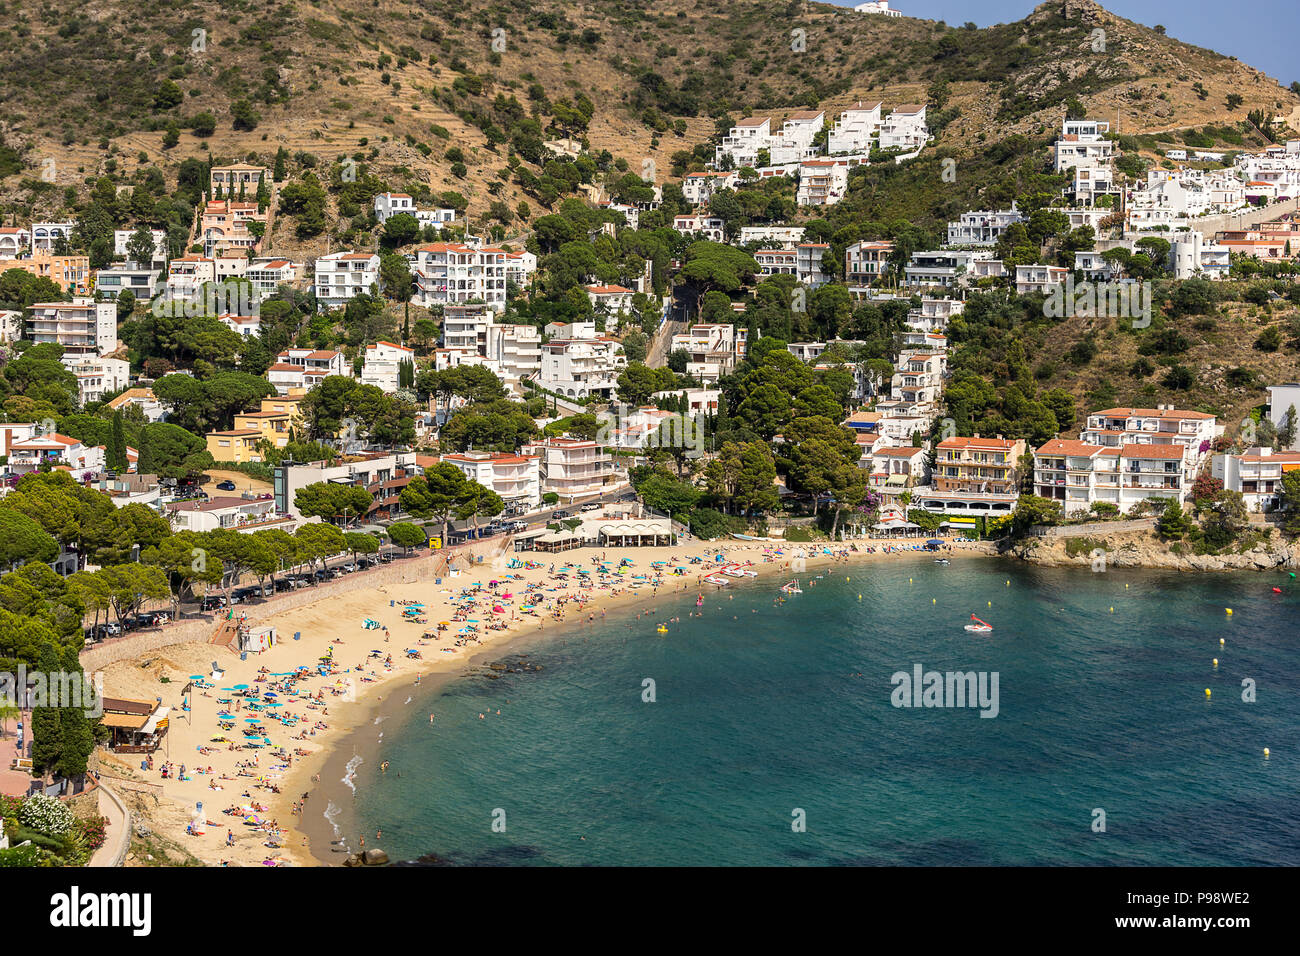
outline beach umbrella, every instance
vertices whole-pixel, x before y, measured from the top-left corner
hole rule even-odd
[[[205,675],[190,675],[189,680],[201,680],[205,679]]]
[[[249,689],[250,685],[244,684],[240,684],[238,685],[234,685],[232,689],[235,690],[245,690]]]
[[[260,718],[245,718],[243,722],[251,723],[255,724],[260,722]]]

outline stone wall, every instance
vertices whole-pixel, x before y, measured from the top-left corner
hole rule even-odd
[[[1248,229],[1254,224],[1278,219],[1285,213],[1294,212],[1300,209],[1300,196],[1240,212],[1194,220],[1194,228],[1208,240],[1212,240],[1219,231],[1240,230]]]

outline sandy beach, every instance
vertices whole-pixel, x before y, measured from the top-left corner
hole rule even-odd
[[[334,765],[324,786],[318,781],[328,758],[342,753],[349,736],[386,704],[427,690],[508,647],[512,638],[561,634],[576,621],[598,620],[603,612],[670,594],[718,590],[702,578],[732,563],[755,575],[792,577],[830,563],[934,559],[912,539],[904,542],[860,540],[832,545],[745,541],[685,541],[671,547],[607,549],[587,548],[556,554],[505,554],[495,561],[433,581],[357,590],[335,596],[322,584],[320,599],[259,621],[277,626],[279,643],[246,659],[208,643],[175,644],[104,668],[105,696],[161,699],[174,710],[164,742],[148,767],[144,756],[103,754],[100,763],[105,773],[161,787],[159,805],[149,810],[147,825],[178,843],[206,865],[316,865],[342,862],[342,854],[330,855],[325,796],[343,785]],[[184,711],[182,691],[191,675],[209,675],[214,659],[225,669],[220,679],[190,692],[191,711]],[[993,554],[985,544],[958,543],[942,553],[953,560]],[[204,834],[188,832],[198,801],[203,803]]]

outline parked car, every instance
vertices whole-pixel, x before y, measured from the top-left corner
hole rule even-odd
[[[348,562],[340,567],[340,570],[346,573],[354,572],[358,570],[358,565],[352,562]]]
[[[231,480],[228,479],[218,482],[216,486],[219,490],[228,491],[232,491],[236,490],[236,484]]]
[[[512,532],[524,532],[528,530],[528,525],[526,521],[518,520],[511,523],[509,527]]]
[[[570,512],[563,510],[557,510],[551,513],[551,518],[554,520],[560,520],[569,518],[571,516]]]
[[[602,506],[600,503],[590,502],[582,505],[580,510],[583,512],[599,511]]]

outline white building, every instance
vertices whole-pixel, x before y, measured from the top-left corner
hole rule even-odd
[[[769,118],[748,117],[737,122],[721,141],[715,152],[715,164],[722,165],[728,158],[736,170],[742,167],[758,167],[758,150],[770,150],[774,144]]]
[[[1024,295],[1035,293],[1048,294],[1054,286],[1062,284],[1071,273],[1070,268],[1045,265],[1016,265],[1015,284],[1017,294]]]
[[[132,264],[138,267],[153,267],[160,270],[165,266],[167,259],[167,235],[165,231],[160,229],[151,229],[150,233],[154,244],[151,262],[136,262]],[[114,231],[114,256],[122,258],[129,256],[128,245],[136,230],[130,229],[119,229]]]
[[[808,285],[815,289],[830,281],[830,277],[823,270],[822,265],[824,256],[830,251],[829,243],[800,243],[795,247],[796,259],[796,275],[800,283]]]
[[[310,389],[329,376],[338,375],[350,376],[350,371],[342,352],[331,350],[314,350],[302,348],[290,348],[279,353],[274,364],[267,370],[267,378],[280,395],[288,395],[292,389]]]
[[[1216,280],[1226,280],[1230,274],[1230,250],[1226,247],[1205,240],[1201,232],[1193,231],[1170,237],[1170,261],[1176,279],[1200,277]]]
[[[817,155],[817,148],[812,144],[818,133],[823,129],[825,121],[825,111],[812,110],[793,113],[784,122],[780,131],[775,135],[773,144],[770,148],[771,163],[777,165],[801,162]]]
[[[828,134],[827,151],[829,155],[859,153],[869,153],[875,141],[881,122],[881,101],[869,104],[858,101],[855,105],[843,111]]]
[[[863,240],[847,246],[845,253],[846,282],[851,287],[875,284],[889,270],[889,260],[894,248],[893,242]]]
[[[403,362],[414,363],[415,354],[413,349],[382,340],[366,347],[360,380],[362,384],[374,385],[389,393],[397,391],[400,386],[400,370]]]
[[[252,259],[248,261],[244,276],[252,285],[259,298],[264,298],[276,292],[280,286],[296,284],[300,274],[300,264],[287,259],[269,257]]]
[[[71,302],[37,303],[31,307],[31,316],[28,325],[30,339],[36,344],[55,343],[63,345],[67,357],[93,357],[110,353],[118,348],[116,305],[111,301],[96,302],[89,298],[74,298]]]
[[[673,335],[671,351],[683,350],[688,353],[687,373],[703,383],[711,384],[734,369],[737,362],[743,360],[746,354],[747,330],[729,324],[709,323],[692,325],[688,333]]]
[[[442,456],[442,461],[454,465],[470,479],[498,494],[507,505],[516,504],[531,510],[539,505],[541,500],[540,453],[512,454],[471,450]]]
[[[506,305],[507,287],[506,253],[504,249],[457,243],[433,243],[418,247],[412,256],[415,291],[412,301],[423,306],[476,303],[482,303],[494,311],[503,311]]]
[[[99,270],[95,274],[95,288],[104,298],[115,299],[121,291],[131,291],[138,301],[148,302],[164,288],[161,271],[156,269],[117,266]]]
[[[76,472],[91,472],[101,470],[104,465],[104,448],[100,446],[86,446],[79,440],[54,432],[8,442],[8,470],[16,474],[24,474],[39,470],[44,466],[64,466]]]
[[[376,253],[340,252],[316,258],[313,288],[319,310],[342,308],[353,298],[360,294],[369,294],[380,287],[380,258]]]
[[[963,245],[994,246],[1010,225],[1024,221],[1025,217],[1020,213],[1013,202],[1009,210],[982,210],[963,213],[958,220],[948,224],[948,244],[955,246]]]
[[[1297,410],[1296,414],[1300,416],[1300,383],[1293,382],[1269,387],[1269,418],[1279,433],[1285,430],[1289,423],[1295,426],[1296,436],[1288,450],[1300,449],[1300,418],[1291,421],[1292,407]]]
[[[741,246],[756,242],[788,249],[792,248],[803,239],[805,227],[799,226],[776,225],[766,226],[744,226],[740,229],[737,241]]]
[[[450,208],[441,208],[430,210],[419,209],[410,195],[398,193],[380,193],[374,197],[374,212],[377,222],[382,225],[393,215],[404,214],[413,216],[421,227],[431,225],[439,228],[455,221],[457,210]]]
[[[1212,458],[1212,475],[1222,481],[1225,489],[1242,494],[1247,510],[1254,512],[1271,512],[1279,506],[1283,473],[1300,470],[1300,451],[1295,450],[1276,452],[1260,447],[1251,447],[1241,454],[1217,454]]]
[[[1186,449],[1190,475],[1194,476],[1204,466],[1213,441],[1223,431],[1215,416],[1207,413],[1176,409],[1171,405],[1159,405],[1155,408],[1116,407],[1093,412],[1088,417],[1086,427],[1079,436],[1082,441],[1113,448],[1128,444],[1162,443],[1178,445]]]
[[[276,528],[292,532],[298,523],[294,517],[277,511],[274,498],[252,499],[227,496],[213,498],[207,501],[179,501],[167,503],[163,508],[176,531],[207,532],[219,530],[228,530],[247,533]]]
[[[1104,121],[1076,119],[1063,121],[1061,136],[1054,145],[1054,171],[1059,173],[1076,166],[1108,165],[1113,161],[1115,153],[1113,141],[1106,138],[1105,134],[1109,132],[1109,123]]]
[[[801,206],[815,206],[835,204],[845,197],[848,186],[848,164],[842,160],[813,160],[802,161],[799,166],[799,177],[796,195],[796,203]]]
[[[128,360],[90,356],[71,356],[65,355],[61,362],[77,377],[79,400],[81,404],[100,401],[107,395],[125,389],[130,383],[130,364]]]
[[[22,227],[0,227],[0,260],[11,259],[26,255],[29,251],[32,240],[32,235],[29,229]]]
[[[929,140],[929,131],[926,125],[926,105],[901,105],[892,110],[885,118],[881,124],[878,137],[879,148],[883,150],[894,148],[910,151],[917,150],[924,146]]]
[[[62,222],[32,222],[31,231],[30,248],[33,253],[54,253],[60,240],[70,241],[76,223],[69,221]]]
[[[682,186],[683,197],[689,202],[696,205],[707,204],[715,192],[724,189],[735,189],[738,182],[738,174],[736,170],[704,172],[689,172],[683,177]]]
[[[211,258],[195,255],[188,255],[173,259],[169,264],[165,290],[167,298],[170,302],[189,302],[198,301],[202,296],[203,285],[217,282],[216,262]]]
[[[861,13],[880,15],[888,17],[902,17],[901,11],[890,9],[888,0],[868,0],[854,6],[854,11]]]
[[[1189,495],[1197,471],[1189,467],[1185,449],[1182,445],[1153,443],[1101,445],[1082,440],[1052,439],[1034,452],[1034,486],[1036,495],[1060,502],[1065,513],[1086,512],[1096,502],[1110,503],[1124,513],[1149,498],[1172,499],[1184,503]]]
[[[904,286],[911,288],[921,288],[935,286],[950,288],[968,285],[974,276],[975,264],[982,260],[993,260],[993,253],[988,251],[946,250],[914,252],[904,270]]]
[[[600,337],[591,339],[552,339],[540,347],[541,363],[538,380],[541,387],[565,397],[582,398],[592,395],[610,397],[617,388],[617,377],[628,363],[619,343],[611,338]]]
[[[674,218],[674,231],[689,235],[698,235],[705,240],[722,243],[725,238],[725,221],[721,218],[704,215],[681,215]]]
[[[632,300],[635,293],[630,289],[617,285],[599,285],[597,286],[585,286],[584,289],[594,310],[612,315],[630,311],[632,307]]]
[[[523,445],[522,455],[538,456],[542,493],[557,493],[563,501],[571,502],[575,498],[600,493],[607,483],[611,483],[614,477],[614,460],[595,441],[565,438],[546,438]]]

